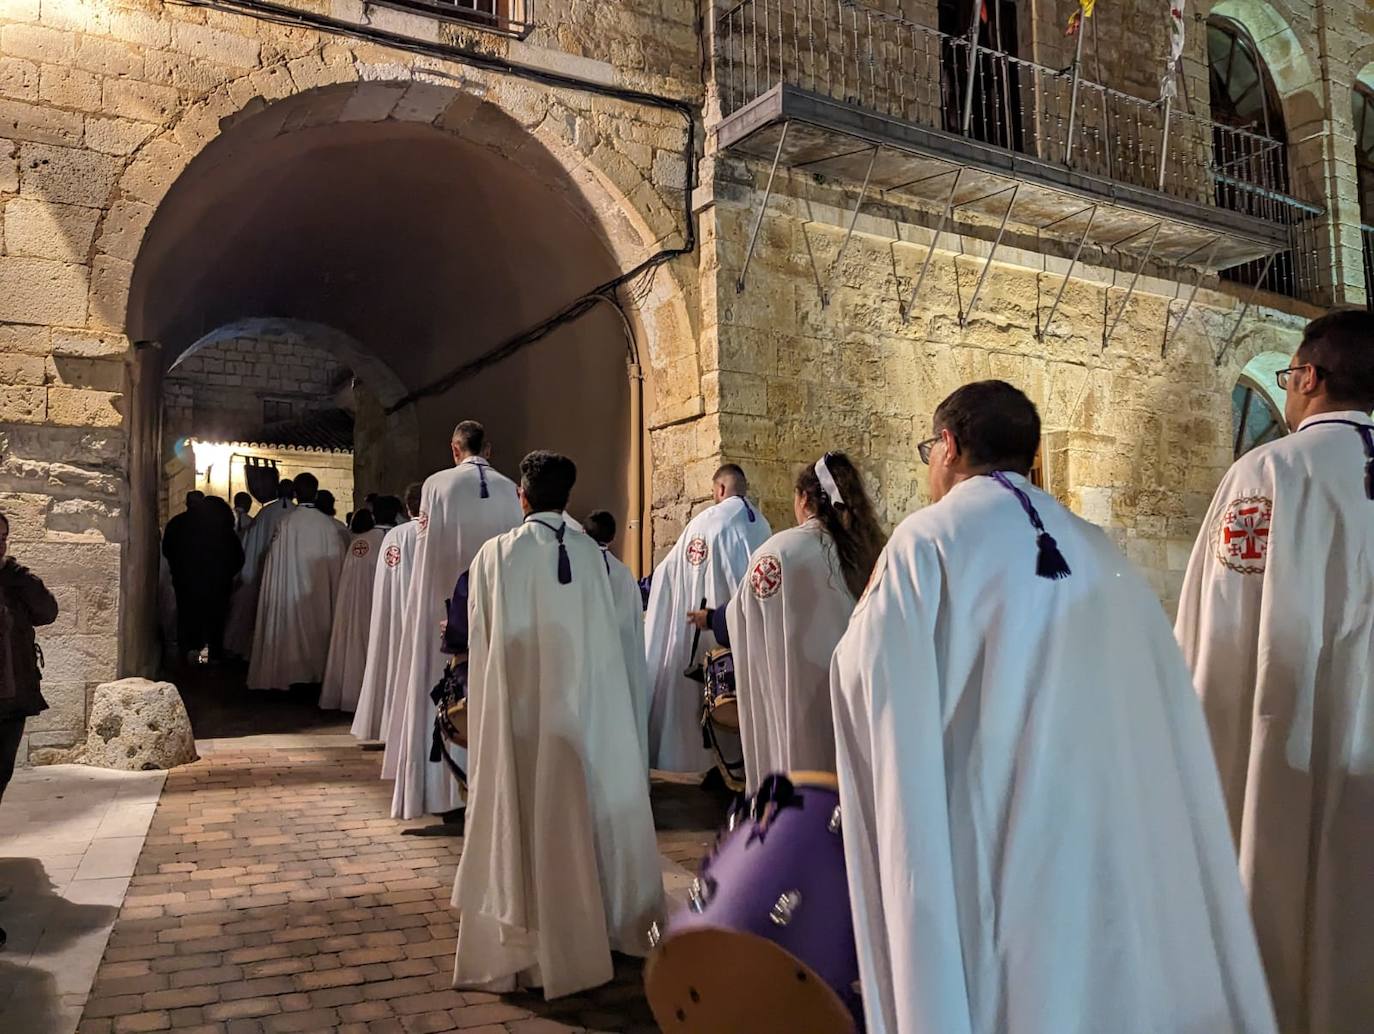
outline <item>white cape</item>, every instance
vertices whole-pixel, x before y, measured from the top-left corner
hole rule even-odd
[[[319,703],[322,709],[353,713],[357,709],[366,663],[373,602],[373,587],[380,554],[380,547],[387,530],[375,528],[352,537],[343,561],[326,665]]]
[[[309,505],[298,506],[280,526],[269,550],[264,570],[247,686],[254,689],[286,689],[296,683],[320,683],[324,672],[345,545],[337,531],[336,522]]]
[[[830,698],[830,658],[847,626],[855,601],[845,582],[831,537],[814,517],[801,526],[776,533],[753,554],[748,575],[729,604],[727,617],[734,664],[746,778],[746,793],[752,795],[766,774],[799,770],[834,772],[835,748]]]
[[[514,483],[480,460],[469,459],[450,469],[431,475],[423,485],[420,512],[416,515],[417,533],[415,561],[402,628],[402,643],[395,698],[386,744],[385,770],[395,773],[392,818],[406,819],[454,810],[463,805],[458,784],[443,761],[429,762],[435,711],[430,695],[447,660],[440,648],[440,626],[446,615],[445,606],[461,573],[467,570],[478,549],[489,539],[520,524],[521,511]],[[484,469],[490,496],[481,498],[479,466]],[[464,751],[449,747],[460,766],[465,765]]]
[[[351,733],[361,741],[383,740],[389,723],[401,647],[401,624],[406,605],[415,549],[416,523],[408,521],[386,532],[380,544],[373,593],[373,600],[367,646],[367,655],[358,705]]]
[[[626,665],[640,746],[647,772],[648,764],[648,707],[650,684],[645,651],[645,629],[643,598],[637,581],[627,566],[602,546],[605,567],[609,579],[621,643]]]
[[[1206,712],[1251,907],[1281,1029],[1294,1034],[1338,1034],[1374,1030],[1374,689],[1374,502],[1365,496],[1363,444],[1356,428],[1312,422],[1337,418],[1371,425],[1363,413],[1330,413],[1307,420],[1295,434],[1244,455],[1222,480],[1197,542],[1185,579],[1176,630]]]
[[[549,999],[605,983],[613,977],[611,950],[644,956],[648,928],[661,912],[663,888],[651,810],[612,598],[599,547],[587,536],[569,529],[565,538],[572,574],[571,584],[558,583],[555,532],[532,521],[484,546],[470,568],[469,689],[470,783],[464,844],[452,900],[460,912],[454,986],[505,992],[520,986],[541,986]],[[537,518],[556,528],[559,514],[538,514]]]
[[[906,519],[893,535],[834,655],[832,685],[844,842],[869,1034],[1271,1034],[1276,1028],[1240,881],[1202,711],[1158,600],[1103,534],[1019,477],[1011,477],[1033,500],[1073,572],[1061,582],[1036,577],[1036,536],[1015,496],[986,476],[959,483],[944,500]]]
[[[727,603],[747,571],[750,554],[772,534],[764,515],[741,497],[730,497],[695,516],[654,573],[646,619],[646,658],[652,684],[648,736],[651,767],[669,772],[702,772],[714,764],[713,755],[701,744],[701,684],[683,676],[711,646],[711,634],[703,633],[695,655],[692,650],[693,631],[687,623],[686,614],[702,606],[702,598],[710,609]]]
[[[243,537],[244,561],[232,596],[226,626],[224,645],[230,652],[246,658],[251,656],[263,566],[278,527],[295,509],[294,504],[279,500],[261,508]]]

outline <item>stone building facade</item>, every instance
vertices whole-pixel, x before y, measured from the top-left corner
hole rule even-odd
[[[663,551],[709,493],[709,475],[724,458],[745,463],[771,521],[786,522],[794,467],[833,447],[859,458],[889,525],[924,501],[924,476],[913,451],[939,398],[966,379],[1000,375],[1024,387],[1042,408],[1047,487],[1116,536],[1170,604],[1208,497],[1231,456],[1231,390],[1254,357],[1291,352],[1303,322],[1327,305],[1365,303],[1351,89],[1374,74],[1374,15],[1361,0],[1227,0],[1189,5],[1168,189],[1200,207],[1215,203],[1215,158],[1209,108],[1208,17],[1240,25],[1270,71],[1287,130],[1286,185],[1304,203],[1305,290],[1259,294],[1202,266],[1153,260],[1135,280],[1136,257],[1092,242],[1075,257],[1074,234],[1013,228],[999,241],[996,217],[945,221],[940,200],[863,187],[864,174],[823,173],[723,145],[716,126],[738,112],[736,74],[837,76],[861,69],[867,83],[833,98],[892,133],[872,112],[902,103],[937,113],[950,106],[941,70],[940,18],[965,19],[970,3],[873,0],[868,7],[803,0],[627,0],[613,4],[550,0],[531,6],[531,24],[494,26],[430,4],[352,0],[0,0],[0,504],[12,517],[11,547],[58,591],[63,618],[44,638],[51,711],[30,725],[28,755],[37,762],[77,738],[93,684],[146,666],[150,579],[167,367],[199,341],[243,320],[290,319],[327,327],[325,349],[373,390],[366,461],[408,479],[442,466],[453,420],[475,414],[492,426],[501,467],[535,444],[567,448],[583,465],[578,506],[614,504],[627,523],[624,551],[641,566]],[[1162,4],[1127,0],[1097,6],[1078,65],[1082,77],[1155,103],[1168,30]],[[1008,149],[1033,150],[1063,115],[1039,95],[1062,88],[1077,45],[1063,30],[1074,3],[1004,3],[998,13],[1017,24],[1018,97],[989,104],[1029,110]],[[1085,100],[1079,129],[1095,161],[1145,163],[1150,142],[1125,132]],[[790,30],[825,8],[877,32],[882,46],[848,53],[841,33]],[[724,35],[744,8],[780,41],[742,66]],[[908,71],[900,33],[936,42],[925,80]],[[975,312],[968,300],[997,241]],[[1052,327],[1039,329],[1063,286]]]

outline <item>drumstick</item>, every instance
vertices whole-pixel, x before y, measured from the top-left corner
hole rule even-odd
[[[696,656],[702,631],[701,627],[697,626],[693,637],[691,650],[689,656],[689,664],[688,668],[684,674],[690,677],[695,665]],[[698,609],[702,610],[706,609],[708,599],[704,596]]]

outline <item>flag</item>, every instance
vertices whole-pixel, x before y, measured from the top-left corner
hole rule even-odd
[[[1184,10],[1185,0],[1170,0],[1168,28],[1169,33],[1168,58],[1160,89],[1161,100],[1167,100],[1176,96],[1176,78],[1174,73],[1178,66],[1184,47]]]
[[[1082,19],[1092,16],[1096,0],[1079,0],[1079,6],[1070,17],[1065,35],[1071,37],[1076,35],[1081,26]]]

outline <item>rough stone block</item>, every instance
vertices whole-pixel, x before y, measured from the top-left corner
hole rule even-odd
[[[45,105],[5,99],[0,101],[0,135],[11,139],[72,146],[79,145],[82,137],[82,117],[78,113],[59,110]]]
[[[2,57],[0,61],[0,95],[18,100],[33,101],[38,100],[40,79],[39,66],[31,61],[14,57]]]
[[[0,50],[9,55],[27,58],[35,61],[59,64],[70,62],[75,50],[75,37],[72,33],[43,26],[26,24],[9,24],[0,29]]]
[[[22,257],[2,257],[0,261],[0,320],[39,324],[80,324],[85,323],[88,285],[86,267],[48,260]]]
[[[19,147],[20,194],[52,202],[83,205],[89,207],[102,208],[106,206],[118,172],[118,165],[112,157],[90,151],[37,143],[25,143]]]
[[[91,112],[98,111],[101,101],[101,77],[92,73],[75,67],[44,65],[41,72],[40,96],[44,103],[61,107]]]
[[[176,142],[166,138],[158,138],[147,144],[143,149],[138,159],[127,171],[120,182],[127,197],[153,205],[158,204],[168,189],[188,162],[189,157]]]
[[[258,40],[236,33],[194,23],[178,23],[172,26],[171,49],[197,57],[207,58],[217,62],[243,69],[255,68],[259,64],[261,44]]]
[[[60,357],[85,358],[94,358],[116,356],[123,356],[129,349],[128,337],[116,332],[106,332],[59,329],[52,332],[50,350],[52,355]]]
[[[26,721],[26,730],[29,734],[61,731],[73,735],[73,740],[86,726],[86,683],[81,680],[59,680],[44,677],[41,688],[44,698],[49,705],[48,710]]]
[[[143,121],[166,124],[180,108],[180,95],[175,88],[136,80],[124,79],[107,79],[104,84],[102,109],[105,113]]]
[[[168,769],[197,760],[193,733],[185,707],[175,686],[170,683],[131,678],[99,685],[91,700],[87,739],[73,760],[92,766],[131,771]]]
[[[17,148],[13,141],[5,140],[0,140],[0,193],[14,193],[18,191],[20,183],[17,153]]]
[[[111,427],[121,425],[123,417],[119,407],[123,397],[119,393],[63,387],[50,387],[48,391],[46,420],[56,425],[91,427]]]
[[[109,11],[109,21],[105,32],[119,40],[152,48],[164,47],[170,40],[171,28],[167,21],[148,13],[130,9],[120,8]]]
[[[99,215],[99,209],[51,203],[25,198],[14,198],[4,205],[4,234],[6,253],[13,255],[53,259],[72,264],[81,264],[86,261]]]
[[[74,66],[103,75],[138,78],[143,74],[144,64],[142,52],[124,43],[89,35],[78,36],[73,60]]]
[[[116,358],[74,358],[56,356],[47,358],[45,365],[46,383],[64,387],[87,388],[105,392],[122,392],[125,387],[125,370],[123,361]]]
[[[42,326],[18,324],[0,324],[0,354],[22,354],[36,356],[43,356],[49,353],[51,346],[51,333],[48,327]]]
[[[123,511],[117,503],[95,500],[79,499],[55,500],[47,518],[48,539],[52,541],[75,541],[120,542],[125,538],[125,524]]]
[[[85,138],[87,146],[102,153],[121,156],[131,154],[155,132],[156,127],[148,123],[121,118],[90,117],[86,119]]]
[[[386,119],[395,108],[405,92],[405,87],[367,84],[358,87],[345,103],[339,116],[339,121],[374,122]]]
[[[9,522],[10,538],[11,543],[38,541],[44,539],[47,515],[51,500],[49,496],[41,494],[0,492],[0,506]]]
[[[12,386],[35,385],[43,383],[45,379],[45,361],[41,356],[0,354],[0,384]]]

